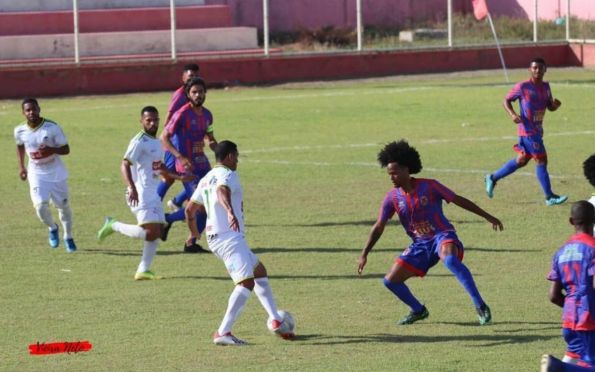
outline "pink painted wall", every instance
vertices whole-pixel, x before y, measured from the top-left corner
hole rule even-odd
[[[298,30],[302,28],[318,28],[330,25],[341,27],[354,27],[356,23],[356,0],[269,0],[270,26],[271,31],[283,31]],[[447,5],[447,0],[362,0],[362,14],[365,25],[390,26],[406,26],[408,22],[423,20],[446,19]],[[250,26],[262,28],[263,13],[262,8],[262,0],[205,0],[205,4],[225,4],[230,6],[235,25]],[[534,0],[486,0],[493,16],[503,15],[522,18],[533,19],[533,6]],[[552,20],[560,16],[564,16],[566,11],[566,0],[539,0],[539,7],[538,18]],[[571,0],[571,14],[582,19],[595,20],[595,0]],[[471,13],[471,0],[452,0],[454,12]]]

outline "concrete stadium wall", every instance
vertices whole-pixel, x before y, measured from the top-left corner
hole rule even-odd
[[[87,33],[79,35],[79,46],[80,56],[111,56],[167,53],[171,52],[171,34],[169,30],[150,31]],[[188,52],[257,49],[257,29],[247,27],[233,27],[231,28],[187,29],[176,31],[176,49],[178,53]],[[0,38],[0,47],[3,61],[16,60],[61,58],[74,57],[74,37],[70,34],[7,36]]]
[[[39,11],[71,10],[73,6],[73,0],[0,0],[0,12],[16,12]],[[78,9],[99,9],[122,8],[149,7],[170,7],[170,0],[78,0]],[[176,6],[199,5],[205,5],[205,0],[176,0]]]
[[[97,32],[128,31],[170,30],[170,8],[142,8],[135,9],[80,10],[79,15],[79,29],[80,33]],[[32,12],[0,13],[0,35],[25,35],[74,33],[73,11],[53,11],[51,12]],[[178,10],[176,14],[176,25],[177,29],[228,27],[232,27],[231,13],[228,6],[194,6]]]
[[[0,75],[0,98],[19,98],[29,95],[43,97],[173,90],[178,86],[180,73],[183,65],[189,62],[197,62],[210,85],[279,83],[281,82],[357,78],[406,74],[431,73],[500,68],[497,50],[493,48],[461,48],[448,50],[373,52],[318,55],[284,56],[229,57],[212,59],[196,57],[186,57],[175,62],[171,61],[143,62],[141,69],[138,62],[50,66],[42,68],[20,67],[2,68]],[[529,60],[537,55],[543,56],[550,66],[595,66],[595,44],[535,46],[531,44],[503,48],[508,68],[526,67]]]

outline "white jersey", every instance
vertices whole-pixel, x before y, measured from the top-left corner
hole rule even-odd
[[[42,146],[47,147],[61,147],[67,145],[67,140],[62,130],[58,124],[48,119],[42,119],[41,124],[35,128],[32,128],[25,122],[16,127],[14,131],[15,142],[19,146],[24,146],[28,157],[28,178],[33,184],[37,180],[51,182],[60,182],[66,180],[68,176],[67,170],[58,154],[53,154],[47,157],[35,159],[37,153]]]
[[[205,206],[207,217],[206,228],[205,230],[207,235],[220,234],[232,231],[230,227],[227,212],[218,200],[217,189],[220,186],[225,186],[229,188],[231,193],[231,204],[235,215],[239,224],[240,233],[244,235],[243,200],[243,193],[237,172],[221,165],[216,165],[213,169],[208,172],[200,181],[197,188],[191,197],[191,201]]]
[[[589,200],[590,203],[594,206],[595,206],[595,194],[594,192]],[[594,237],[595,235],[595,228],[594,226],[593,235]]]
[[[131,173],[139,198],[138,208],[152,207],[156,203],[161,204],[160,198],[157,192],[157,188],[160,181],[160,172],[163,156],[162,146],[159,140],[143,131],[137,134],[130,142],[127,150],[123,158],[131,163]]]

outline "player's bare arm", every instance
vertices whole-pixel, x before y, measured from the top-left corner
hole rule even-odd
[[[561,282],[559,281],[553,281],[551,284],[549,291],[549,298],[552,303],[558,306],[563,308],[565,296],[563,292],[563,287]]]
[[[455,196],[452,202],[456,205],[477,215],[482,217],[492,224],[493,229],[497,231],[499,230],[503,230],[503,225],[499,219],[493,216],[482,209],[471,201],[459,195],[455,195]]]
[[[211,133],[207,133],[205,137],[205,141],[213,152],[214,152],[216,147],[218,143],[214,136],[214,134],[212,131]]]
[[[121,164],[120,170],[123,178],[127,186],[127,195],[128,201],[131,206],[136,206],[138,203],[138,193],[135,185],[133,181],[131,170],[131,163],[126,159],[124,159]]]
[[[166,149],[172,154],[173,154],[178,161],[182,164],[185,170],[189,171],[192,169],[192,165],[188,158],[184,157],[173,145],[171,142],[171,135],[166,129],[161,133],[160,138],[161,142]]]
[[[239,223],[236,217],[231,204],[231,190],[226,186],[222,185],[217,188],[217,196],[219,202],[227,212],[228,216],[228,220],[230,224],[230,228],[234,231],[239,231]]]
[[[561,101],[560,101],[556,98],[554,98],[548,103],[547,108],[550,111],[556,111],[561,105]]]
[[[19,176],[22,181],[26,181],[27,179],[27,169],[25,165],[25,149],[24,145],[17,145],[17,155],[19,166]]]
[[[187,204],[185,210],[185,219],[191,234],[191,237],[196,238],[200,238],[200,234],[197,226],[195,221],[195,217],[198,212],[207,214],[203,205],[195,202],[196,201],[190,200]]]
[[[367,256],[382,235],[387,223],[379,219],[374,225],[370,231],[366,244],[362,251],[358,260],[358,274],[361,275],[365,266],[367,262]]]
[[[164,165],[166,164],[161,164],[161,166],[159,170],[160,174],[162,177],[181,181],[182,182],[189,182],[195,179],[196,177],[195,175],[191,174],[183,174],[181,175],[174,172],[172,172]]]
[[[522,121],[520,117],[515,111],[512,105],[511,101],[505,98],[503,102],[503,105],[505,109],[509,115],[512,119],[513,122],[518,124]]]

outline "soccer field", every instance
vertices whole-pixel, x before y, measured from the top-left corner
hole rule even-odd
[[[253,294],[233,331],[250,344],[245,347],[215,347],[211,338],[222,317],[233,285],[222,263],[212,255],[192,255],[181,253],[186,231],[184,224],[173,225],[168,241],[161,244],[152,268],[165,280],[138,282],[133,280],[143,243],[115,234],[99,245],[95,234],[107,215],[132,224],[135,220],[124,201],[125,188],[118,171],[129,140],[140,130],[139,111],[144,105],[156,105],[164,119],[171,92],[140,94],[40,99],[41,115],[62,124],[72,152],[63,158],[68,169],[77,253],[66,254],[63,247],[52,251],[47,245],[47,231],[36,217],[29,198],[28,185],[19,180],[12,128],[22,121],[19,100],[0,101],[1,140],[0,153],[7,167],[0,175],[1,193],[0,255],[3,265],[0,275],[0,370],[121,371],[152,370],[277,370],[537,371],[541,354],[548,353],[561,357],[566,346],[561,336],[561,310],[547,301],[549,282],[545,279],[553,252],[573,233],[568,218],[570,204],[546,208],[532,163],[497,184],[494,200],[486,198],[482,176],[514,156],[515,128],[500,103],[514,82],[526,79],[527,70],[513,70],[510,84],[504,83],[500,71],[285,85],[261,88],[210,89],[205,105],[213,112],[216,138],[234,140],[240,149],[239,174],[243,184],[247,240],[267,268],[279,307],[295,315],[297,339],[291,343],[272,336],[266,329],[266,314]],[[492,309],[493,324],[480,328],[471,299],[448,270],[438,263],[424,279],[412,278],[407,284],[430,311],[429,319],[405,327],[395,323],[409,311],[381,283],[394,257],[411,243],[399,224],[392,222],[369,256],[364,275],[357,277],[357,260],[385,193],[393,186],[375,158],[384,143],[404,137],[420,151],[424,168],[418,177],[435,178],[502,220],[505,230],[497,233],[482,219],[453,205],[443,207],[465,245],[465,262],[474,275],[479,290]],[[551,68],[545,76],[563,107],[546,115],[544,125],[553,189],[574,201],[590,197],[592,190],[582,174],[581,162],[595,151],[594,70]],[[29,356],[28,345],[38,342],[85,341],[94,346],[88,353]]]

